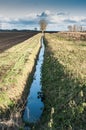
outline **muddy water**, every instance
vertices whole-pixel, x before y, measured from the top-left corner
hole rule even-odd
[[[29,123],[35,123],[40,120],[41,115],[43,111],[44,105],[42,101],[43,96],[42,91],[41,76],[41,69],[43,62],[44,57],[44,53],[45,47],[44,48],[43,37],[41,40],[41,44],[42,46],[40,50],[36,66],[36,69],[34,74],[33,81],[31,85],[30,90],[28,97],[26,106],[23,117],[24,122]]]

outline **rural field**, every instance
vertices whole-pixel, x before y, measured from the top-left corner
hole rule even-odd
[[[41,117],[40,122],[36,123],[33,127],[31,125],[31,130],[86,130],[86,33],[60,32],[58,33],[45,33],[44,40],[45,47],[44,62],[42,66],[42,78],[41,76],[42,89],[44,97],[43,101],[44,103],[44,110]],[[10,129],[13,126],[12,130],[17,130],[20,126],[20,130],[24,130],[21,115],[26,103],[27,96],[29,91],[35,69],[36,60],[41,46],[40,42],[41,38],[41,33],[37,34],[38,33],[18,32],[14,33],[8,32],[10,33],[1,33],[0,36],[0,125]],[[28,88],[27,86],[28,83]]]
[[[27,84],[27,78],[28,80],[28,85],[31,81],[31,75],[34,68],[35,63],[41,44],[40,45],[41,34],[33,33],[19,32],[15,33],[13,32],[9,32],[7,33],[1,33],[0,36],[0,74],[0,120],[1,124],[7,125],[10,123],[4,122],[3,123],[4,118],[6,119],[15,118],[19,116],[18,113],[19,112],[23,109],[25,101],[27,97],[28,89],[30,89],[24,86]],[[29,76],[29,80],[28,78]],[[17,114],[14,114],[15,113]]]
[[[45,130],[85,130],[86,128],[86,39],[82,40],[80,37],[80,33],[77,40],[76,36],[72,33],[71,35],[73,36],[69,37],[70,33],[56,33],[54,34],[46,34],[45,37],[45,44],[46,48],[45,51],[44,62],[42,70],[42,79],[43,89],[45,97],[44,104],[45,102],[45,107],[43,115],[40,124],[40,128],[37,127],[36,129]],[[85,38],[86,38],[86,34],[85,33]],[[65,34],[66,36],[63,35]]]
[[[86,0],[24,0],[0,0],[0,130],[86,130]]]
[[[36,34],[38,33],[36,32],[23,31],[17,32],[19,31],[12,31],[14,32],[10,31],[6,31],[8,32],[0,32],[0,53],[6,50],[7,49],[8,49],[15,45],[20,43],[29,38],[35,35]]]

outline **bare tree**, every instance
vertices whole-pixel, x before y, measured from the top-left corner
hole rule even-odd
[[[86,28],[82,26],[78,25],[70,25],[67,27],[69,32],[82,32],[86,30]]]
[[[73,32],[77,32],[78,30],[77,29],[77,25],[73,25]]]
[[[34,30],[37,31],[37,27],[35,27]]]
[[[80,26],[80,32],[84,31],[83,30],[82,26]]]
[[[70,24],[68,27],[69,32],[72,32],[72,26]]]
[[[43,19],[39,21],[40,27],[40,31],[41,29],[43,36],[44,34],[45,29],[46,30],[47,25],[47,21]]]

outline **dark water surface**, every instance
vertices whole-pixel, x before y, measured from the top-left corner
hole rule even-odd
[[[28,97],[26,106],[23,117],[23,121],[29,123],[35,123],[40,120],[41,115],[43,111],[44,105],[42,101],[42,92],[41,88],[42,90],[41,77],[41,69],[43,62],[44,57],[44,53],[45,47],[44,48],[43,37],[41,40],[41,44],[42,46],[40,50],[37,62],[36,69],[34,74],[33,81],[31,85],[30,90]]]

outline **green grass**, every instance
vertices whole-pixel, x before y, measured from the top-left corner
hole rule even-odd
[[[81,44],[86,45],[86,42],[80,41],[80,44],[71,41],[60,39],[56,36],[52,34],[46,34],[45,40],[46,48],[45,53],[44,62],[42,70],[42,78],[43,90],[45,95],[45,99],[44,104],[45,102],[45,107],[43,115],[41,121],[39,125],[40,127],[38,128],[36,129],[45,130],[85,130],[86,128],[86,48],[85,46],[81,46]]]
[[[5,52],[0,55],[0,61],[1,59],[0,66],[1,70],[0,68],[1,77],[0,78],[1,82],[0,87],[2,87],[2,86],[7,84],[8,85],[14,82],[16,82],[16,80],[15,76],[17,76],[22,73],[20,72],[22,71],[25,64],[29,58],[29,56],[32,52],[32,49],[35,49],[36,45],[35,45],[37,42],[34,44],[34,40],[36,37],[33,39],[28,43],[26,42],[25,44],[25,42],[19,45],[17,45]],[[30,43],[31,41],[31,45]]]
[[[13,100],[14,102],[16,101],[20,99],[24,90],[26,83],[27,79],[29,76],[33,68],[37,54],[38,54],[40,46],[40,41],[41,35],[39,34],[35,36],[17,45],[16,45],[0,54],[0,107],[4,109],[4,108],[8,108],[9,106],[13,106]]]
[[[4,91],[1,95],[0,100],[1,105],[4,101],[6,105],[7,104],[10,102],[10,101],[8,97]],[[8,100],[5,100],[6,99]]]

